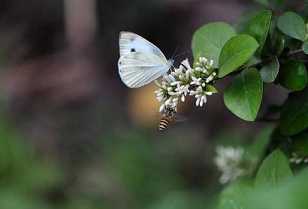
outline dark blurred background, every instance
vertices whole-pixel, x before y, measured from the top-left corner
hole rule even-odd
[[[29,0],[25,1],[13,0],[0,0],[0,185],[0,208],[9,209],[64,208],[62,209],[138,208],[161,209],[210,208],[210,199],[219,188],[218,173],[212,163],[216,141],[221,139],[230,141],[253,136],[264,125],[241,121],[227,111],[219,94],[209,97],[207,105],[203,108],[197,108],[189,101],[181,107],[182,114],[189,120],[173,125],[164,133],[156,132],[159,119],[158,108],[154,93],[155,86],[151,85],[138,89],[129,89],[122,84],[117,73],[117,61],[119,57],[118,40],[119,32],[123,30],[135,32],[154,43],[169,57],[174,56],[174,52],[178,53],[177,63],[186,57],[191,58],[190,46],[192,35],[197,28],[211,21],[226,21],[232,24],[245,12],[253,10],[257,7],[252,0],[132,0],[128,1],[112,0]],[[281,103],[285,97],[285,93],[272,95],[271,86],[265,96],[266,104]],[[226,83],[221,83],[218,88],[223,88]],[[296,6],[301,6],[300,0]]]

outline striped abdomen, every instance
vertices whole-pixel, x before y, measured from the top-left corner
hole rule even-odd
[[[171,119],[167,117],[164,117],[160,120],[158,128],[159,131],[163,131],[167,129],[169,124],[171,121]]]

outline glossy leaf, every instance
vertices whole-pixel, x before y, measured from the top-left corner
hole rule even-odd
[[[307,71],[305,66],[303,62],[295,61],[291,60],[284,64],[281,68],[280,78],[280,82],[282,85],[290,90],[295,91],[303,90],[306,86],[308,78]]]
[[[287,12],[278,18],[278,22],[277,25],[280,30],[285,34],[293,38],[304,41],[305,39],[306,30],[305,27],[305,23],[302,17],[297,14],[293,12]]]
[[[192,48],[193,54],[195,59],[198,59],[198,57],[203,56],[214,61],[214,67],[218,67],[218,61],[221,50],[227,41],[232,37],[236,35],[235,30],[229,25],[225,23],[221,22],[218,22],[214,23],[210,23],[203,26],[196,31],[193,36],[192,43]]]
[[[218,77],[223,77],[228,74],[234,71],[247,62],[253,55],[257,49],[259,45],[256,40],[252,37],[248,35],[237,35],[229,40],[225,45],[222,50],[219,59],[219,66]]]
[[[230,86],[227,87],[224,92],[224,102],[228,109],[237,116],[242,119],[248,121],[253,121],[255,120],[261,104],[263,91],[263,84],[259,73],[255,68],[251,68],[243,71],[239,75],[235,77]]]
[[[273,133],[273,129],[272,127],[268,127],[264,129],[263,129],[255,138],[253,143],[247,148],[245,155],[251,156],[250,157],[258,160],[262,157],[266,150],[266,148],[268,145],[270,141],[272,133]]]
[[[219,201],[218,208],[221,209],[232,209],[247,208],[247,206],[245,203],[246,195],[250,194],[253,190],[253,185],[251,182],[245,181],[238,181],[233,183],[224,189],[220,196]]]
[[[281,32],[277,31],[276,33],[276,30],[272,36],[271,41],[272,45],[271,43],[272,50],[271,50],[274,54],[278,56],[282,53],[286,46],[286,38]]]
[[[304,52],[304,53],[308,55],[308,41],[305,41],[302,46],[302,48]]]
[[[300,92],[298,92],[290,94],[283,107],[281,114],[280,132],[284,135],[288,136],[297,134],[304,130],[304,129],[308,128],[308,88],[306,88],[306,89]]]
[[[258,53],[260,54],[262,50],[265,43],[266,39],[267,38],[271,23],[272,12],[269,10],[265,10],[258,12],[256,15],[249,20],[244,29],[243,33],[250,35],[256,39],[258,41],[259,45]]]
[[[251,193],[245,195],[245,201],[241,204],[249,207],[241,207],[241,209],[303,209],[307,208],[308,202],[307,194],[308,192],[308,184],[307,180],[308,176],[308,169],[302,169],[304,170],[299,172],[293,177],[291,177],[277,186],[273,187],[269,186],[271,185],[266,185],[255,188]],[[236,209],[240,209],[239,207]]]
[[[274,60],[267,64],[262,67],[260,71],[261,79],[262,77],[263,82],[268,83],[274,82],[278,74],[280,65],[277,57],[275,57]]]
[[[287,157],[279,150],[275,150],[263,161],[257,173],[255,183],[256,186],[260,185],[275,186],[279,185],[281,183],[287,178],[293,175],[289,165],[289,161]]]

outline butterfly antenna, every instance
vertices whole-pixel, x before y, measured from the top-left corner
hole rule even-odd
[[[171,57],[172,60],[174,60],[174,59],[179,47],[177,46],[174,51]]]

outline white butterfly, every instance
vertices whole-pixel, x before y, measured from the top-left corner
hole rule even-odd
[[[124,84],[131,88],[137,88],[145,85],[157,79],[163,75],[166,74],[173,64],[173,60],[167,60],[161,50],[153,44],[140,36],[134,33],[130,32],[120,32],[119,43],[120,53],[120,57],[118,63],[118,68],[120,77]]]

